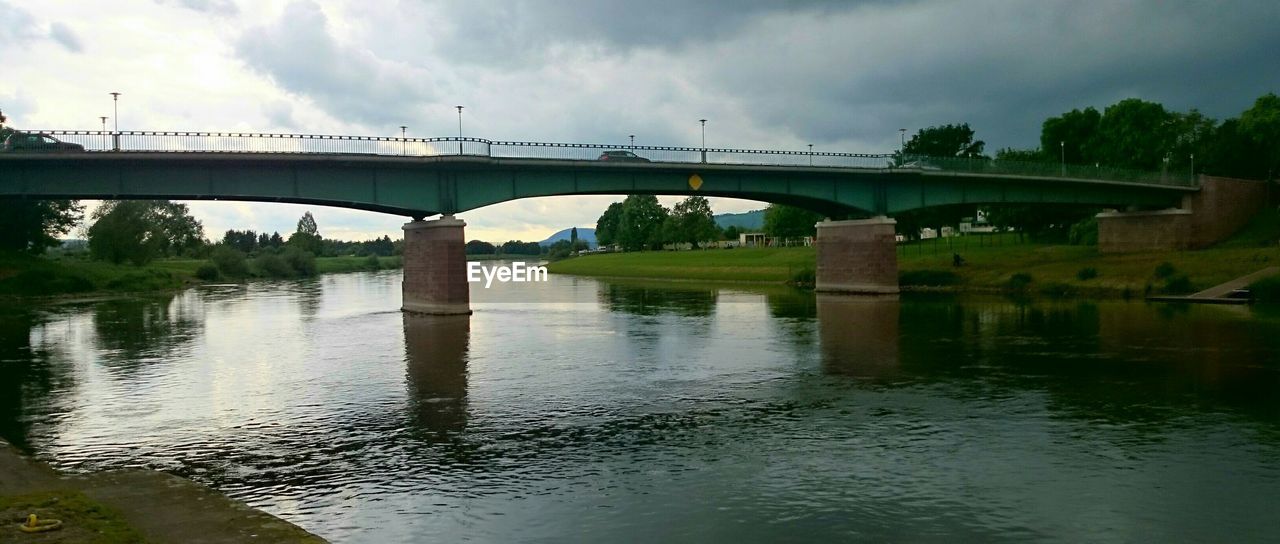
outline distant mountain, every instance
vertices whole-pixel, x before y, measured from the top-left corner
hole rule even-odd
[[[731,226],[735,226],[742,230],[759,230],[763,228],[764,209],[735,214],[731,213],[713,215],[716,225],[723,229]]]
[[[584,228],[578,227],[578,239],[587,242],[592,249],[597,248],[597,243],[595,233],[595,229],[591,228]],[[570,240],[572,227],[557,232],[538,244],[542,246],[549,246],[560,240]]]

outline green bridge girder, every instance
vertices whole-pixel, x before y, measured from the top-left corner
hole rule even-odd
[[[330,154],[121,152],[117,153],[0,155],[0,198],[145,199],[220,200],[304,203],[375,211],[417,218],[443,213],[458,213],[521,198],[564,195],[633,194],[692,195],[741,198],[808,208],[834,218],[871,214],[892,214],[913,209],[954,204],[1042,203],[1155,208],[1179,205],[1182,196],[1199,187],[920,170],[779,166],[752,166],[697,163],[623,163],[546,159],[507,159],[471,156],[406,157]],[[695,173],[703,182],[695,189],[689,181]]]

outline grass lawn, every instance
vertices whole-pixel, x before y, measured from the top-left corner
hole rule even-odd
[[[78,491],[60,490],[26,495],[0,497],[0,519],[4,520],[4,527],[0,531],[0,542],[10,542],[7,537],[13,537],[13,542],[52,543],[92,543],[111,544],[144,542],[144,538],[114,511],[99,504]],[[19,532],[16,528],[16,520],[26,518],[28,514],[36,514],[38,519],[59,520],[63,522],[62,528],[54,531],[28,534]]]
[[[1126,291],[1138,296],[1150,291],[1203,289],[1270,266],[1280,265],[1280,248],[1273,243],[1267,246],[1239,237],[1214,248],[1197,251],[1174,251],[1113,255],[1099,255],[1096,246],[1053,245],[1018,242],[1013,234],[977,241],[977,237],[930,240],[898,246],[898,261],[903,286],[944,286],[958,290],[1006,289],[1014,274],[1026,274],[1032,279],[1026,288],[1056,294],[1085,293],[1119,295]],[[754,248],[746,249],[669,252],[646,252],[588,255],[548,264],[551,273],[605,277],[786,283],[795,273],[815,267],[814,248]],[[1156,268],[1166,262],[1172,265],[1172,272],[1158,278]],[[953,267],[953,253],[961,254],[965,266]],[[1179,286],[1171,284],[1185,275],[1186,281]]]

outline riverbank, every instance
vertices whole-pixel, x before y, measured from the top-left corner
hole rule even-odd
[[[904,244],[898,247],[899,281],[904,290],[951,291],[1014,291],[1059,296],[1124,297],[1152,294],[1181,294],[1195,292],[1280,263],[1280,248],[1229,244],[1200,251],[1175,251],[1114,255],[1100,254],[1095,246],[1054,245],[1018,242],[1013,235],[979,241],[955,238]],[[748,282],[781,284],[801,278],[815,268],[815,253],[812,247],[790,248],[759,248],[672,252],[647,252],[589,255],[548,264],[551,273],[611,278]],[[955,254],[960,254],[965,263],[957,268],[952,261]]]
[[[76,294],[174,291],[205,282],[196,276],[198,269],[210,261],[193,259],[164,259],[153,261],[144,266],[120,265],[74,257],[50,258],[24,255],[0,254],[0,296],[52,296]],[[341,256],[315,258],[316,273],[339,273],[376,269],[369,257]],[[401,267],[400,256],[377,258],[377,269]]]
[[[44,464],[24,456],[0,439],[0,518],[5,522],[0,529],[0,542],[80,543],[91,542],[107,544],[145,542],[169,543],[204,542],[210,543],[277,542],[320,543],[325,541],[296,526],[227,497],[200,484],[159,472],[140,470],[113,471],[86,475],[62,475]],[[12,520],[24,518],[33,513],[40,519],[62,521],[62,529],[38,534],[23,534]]]

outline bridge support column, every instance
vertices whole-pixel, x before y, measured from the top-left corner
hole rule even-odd
[[[881,216],[873,219],[841,221],[824,221],[817,224],[815,290],[821,292],[860,294],[895,294],[899,292],[898,281],[898,268],[896,259],[895,220]]]
[[[465,222],[446,214],[441,219],[430,221],[414,221],[403,225],[404,235],[402,302],[402,310],[408,312],[439,315],[461,315],[470,314],[464,232]]]

